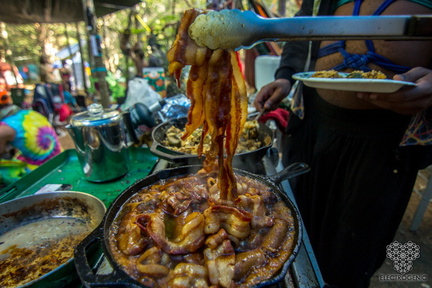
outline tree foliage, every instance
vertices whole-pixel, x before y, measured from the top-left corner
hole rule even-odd
[[[98,30],[103,40],[102,45],[106,67],[113,73],[119,69],[126,72],[127,67],[134,67],[120,49],[120,38],[129,26],[132,35],[131,42],[141,41],[145,55],[149,56],[148,42],[150,35],[154,36],[161,48],[162,52],[166,53],[174,40],[180,19],[183,11],[190,8],[206,9],[206,4],[212,0],[189,0],[185,1],[169,0],[146,0],[135,6],[133,16],[130,9],[120,11],[98,19]],[[41,24],[37,23],[26,25],[6,25],[7,36],[10,47],[5,47],[5,41],[0,41],[0,58],[5,59],[7,48],[12,52],[14,61],[17,66],[33,63],[38,64],[39,55],[46,54],[51,56],[51,60],[61,60],[55,58],[55,53],[69,45],[78,43],[79,34],[83,43],[87,43],[85,25],[82,21],[81,23]],[[291,16],[297,8],[294,0],[262,0],[276,15],[280,15],[279,7],[283,4],[279,2],[286,2],[285,16]],[[237,6],[249,9],[248,0],[235,0]],[[87,59],[88,47],[84,47],[83,59]]]

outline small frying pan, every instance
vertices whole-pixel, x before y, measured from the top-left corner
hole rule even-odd
[[[106,209],[105,205],[97,198],[87,193],[63,191],[32,195],[5,202],[0,205],[0,262],[11,261],[18,253],[33,253],[35,260],[23,265],[23,270],[42,258],[53,262],[57,261],[54,255],[44,252],[50,242],[54,247],[62,247],[59,243],[65,239],[69,240],[75,237],[84,237],[97,227],[103,219]],[[8,276],[13,278],[24,277],[23,281],[17,284],[21,287],[63,287],[78,278],[73,262],[73,256],[64,263],[59,263],[58,267],[52,266],[52,270],[36,279],[29,281],[25,280],[26,274],[25,270],[22,275],[17,272]],[[100,256],[97,252],[91,252],[92,257],[89,263],[95,263]],[[29,257],[20,258],[20,266]],[[6,273],[7,266],[5,265],[0,273]],[[36,265],[42,265],[41,261]],[[15,266],[11,264],[11,270]]]

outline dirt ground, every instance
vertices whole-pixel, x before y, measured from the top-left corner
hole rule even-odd
[[[74,145],[73,141],[65,128],[63,128],[61,129],[63,133],[60,135],[58,135],[59,139],[60,142],[64,150],[71,149],[75,149],[75,145]]]
[[[413,269],[404,275],[409,276],[402,280],[393,280],[388,277],[399,273],[393,268],[393,261],[387,258],[381,269],[375,274],[370,288],[410,288],[419,287],[428,288],[432,287],[432,205],[430,201],[419,227],[415,232],[410,230],[414,216],[423,192],[426,186],[427,182],[421,175],[428,179],[431,175],[432,168],[430,168],[421,171],[416,183],[415,190],[412,194],[411,199],[395,239],[402,244],[404,244],[410,241],[420,246],[420,257],[413,261]],[[413,277],[419,277],[418,281],[414,281]],[[391,279],[386,281],[384,279]]]
[[[426,280],[418,281],[386,280],[379,280],[387,278],[388,279],[393,275],[398,274],[393,267],[393,261],[387,259],[381,268],[374,276],[370,288],[412,288],[417,287],[428,288],[432,287],[432,205],[430,202],[419,227],[416,231],[410,231],[410,227],[416,210],[422,195],[422,190],[426,188],[427,181],[419,176],[416,185],[415,190],[412,194],[410,202],[396,236],[395,239],[402,244],[410,241],[420,246],[420,257],[413,261],[413,269],[405,275],[416,275],[427,276]],[[69,135],[66,133],[59,139],[64,149],[74,149],[75,147]],[[420,172],[428,179],[432,173],[432,168]]]

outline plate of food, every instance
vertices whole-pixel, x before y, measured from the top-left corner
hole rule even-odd
[[[417,84],[410,82],[393,80],[391,79],[386,79],[386,76],[381,72],[373,70],[369,72],[358,71],[358,70],[348,73],[338,72],[334,70],[330,70],[326,71],[320,71],[302,72],[294,74],[293,79],[301,81],[307,86],[317,88],[335,90],[354,91],[359,92],[392,93],[404,86],[414,86]]]

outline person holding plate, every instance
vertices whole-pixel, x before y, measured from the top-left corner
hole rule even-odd
[[[294,162],[305,162],[311,166],[311,172],[293,179],[291,183],[302,217],[325,282],[331,287],[368,287],[372,276],[383,263],[386,256],[386,246],[392,242],[410,198],[418,171],[432,164],[432,124],[431,120],[432,90],[432,41],[419,41],[352,40],[348,41],[295,41],[285,43],[280,65],[275,74],[275,81],[263,87],[257,94],[254,104],[258,110],[273,111],[291,91],[292,99],[283,158],[284,166]],[[306,71],[322,71],[331,69],[348,73],[355,70],[369,71],[374,70],[383,72],[389,79],[412,82],[417,86],[405,86],[392,93],[383,93],[337,90],[336,85],[329,89],[314,89],[295,82],[291,75]],[[432,14],[432,1],[368,0],[357,0],[321,1],[305,0],[296,16],[329,15],[416,15]]]

